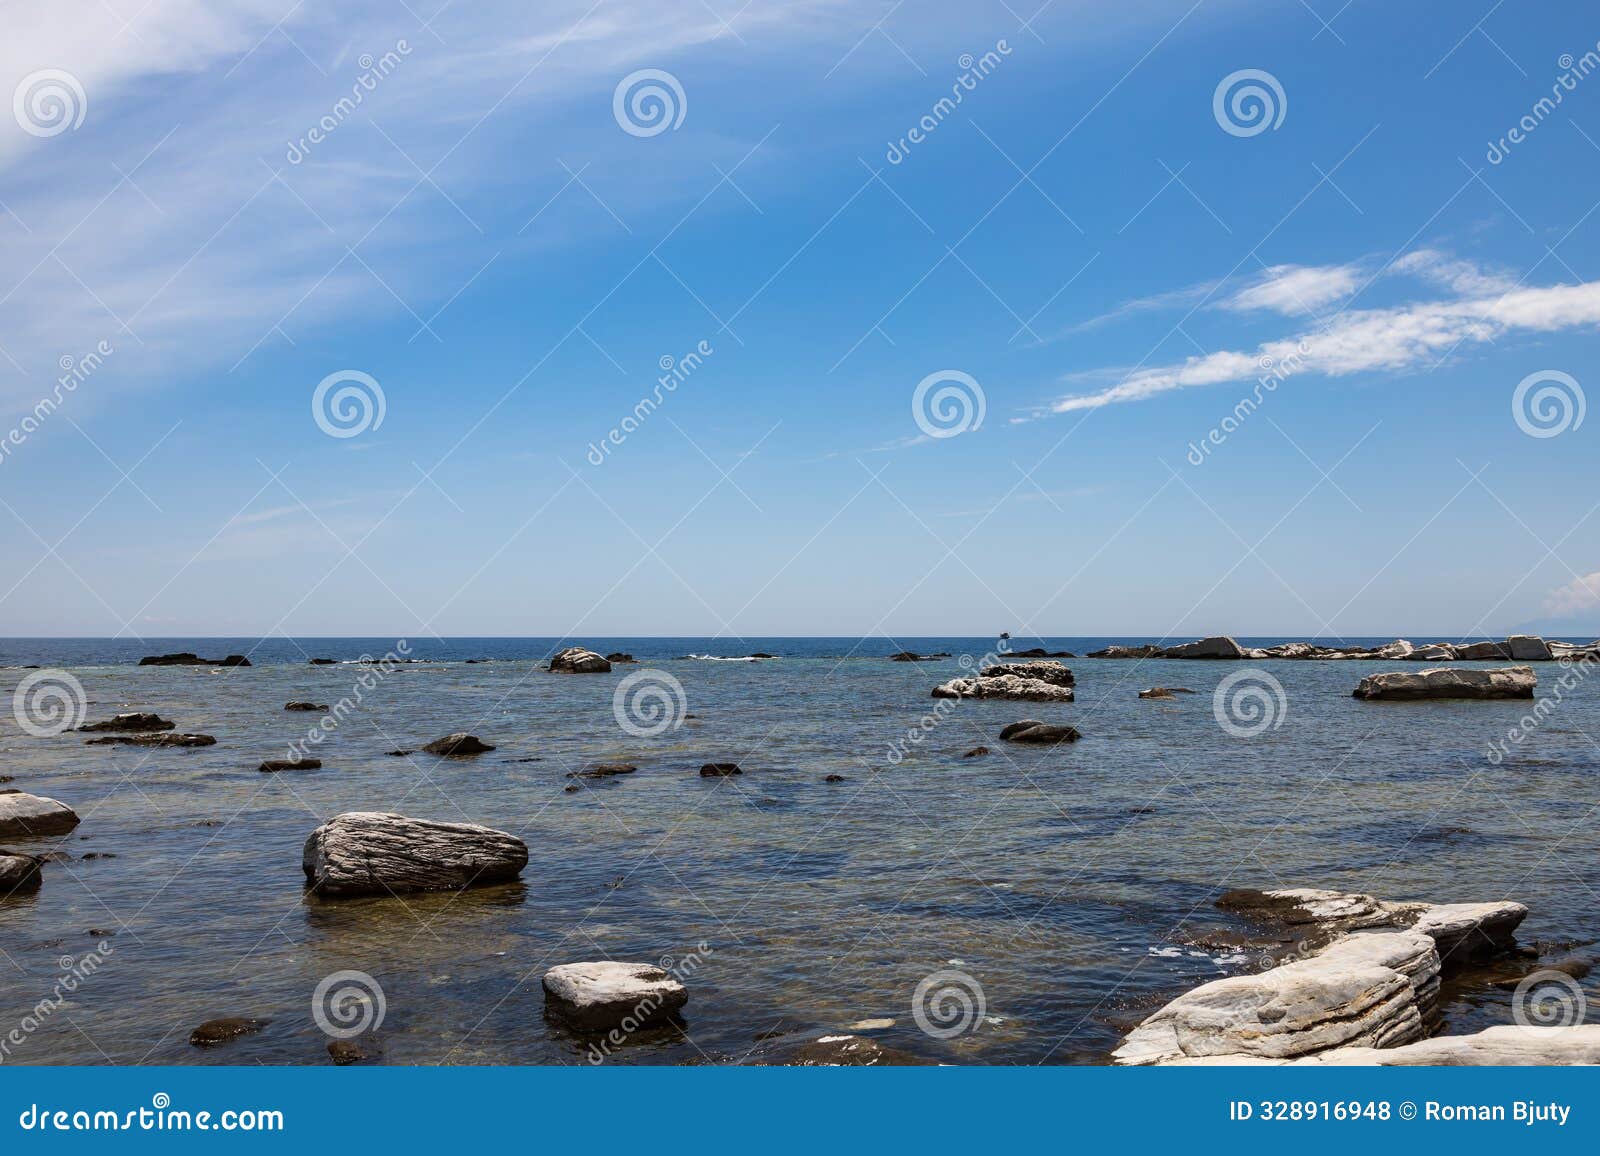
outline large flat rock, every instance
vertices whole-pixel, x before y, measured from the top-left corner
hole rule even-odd
[[[528,851],[523,841],[502,831],[474,824],[444,823],[379,812],[349,812],[336,817],[313,832],[304,846],[303,867],[311,890],[325,896],[381,895],[411,891],[456,890],[515,879],[527,863]]]
[[[612,961],[596,961],[561,965],[548,970],[542,980],[549,1012],[568,1024],[584,1030],[604,1031],[614,1028],[629,1030],[673,1018],[689,999],[684,986],[667,972],[653,964]]]
[[[1368,675],[1352,693],[1355,698],[1369,700],[1486,699],[1532,699],[1537,677],[1528,665],[1489,669],[1433,668],[1415,672],[1392,672]]]
[[[80,821],[78,815],[69,807],[55,799],[18,792],[0,795],[0,838],[59,835],[72,831]]]

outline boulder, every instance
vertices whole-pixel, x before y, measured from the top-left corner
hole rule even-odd
[[[190,1045],[198,1047],[210,1047],[219,1045],[261,1030],[271,1021],[244,1017],[228,1017],[208,1021],[193,1030],[189,1039]]]
[[[580,647],[569,647],[553,656],[549,664],[549,671],[561,673],[602,673],[611,671],[611,662],[596,652]]]
[[[176,725],[154,713],[141,712],[118,713],[110,719],[85,724],[76,728],[81,732],[145,732],[171,730]]]
[[[1024,720],[1009,725],[1001,730],[999,738],[1005,741],[1030,744],[1051,745],[1074,742],[1081,736],[1074,727],[1044,723],[1037,720]]]
[[[615,664],[624,664],[637,663],[635,657],[630,654],[621,652],[615,652],[605,656],[605,661]]]
[[[1074,702],[1075,696],[1072,686],[1008,674],[973,678],[957,678],[935,687],[931,693],[933,698],[970,698],[1021,701]]]
[[[1551,661],[1553,656],[1551,649],[1544,639],[1538,636],[1512,635],[1506,639],[1505,647],[1511,659],[1518,662],[1539,661]]]
[[[1039,681],[1062,687],[1072,687],[1075,683],[1073,672],[1058,661],[1046,660],[1015,663],[1004,663],[992,664],[980,670],[979,677],[985,679],[1007,677],[1014,677]]]
[[[1407,656],[1407,660],[1436,662],[1445,661],[1453,661],[1457,658],[1455,646],[1445,643],[1434,643],[1413,648]]]
[[[1172,659],[1240,659],[1245,657],[1245,652],[1233,638],[1224,636],[1213,636],[1196,641],[1165,648],[1160,653],[1160,657]]]
[[[988,747],[980,745],[970,749],[963,754],[962,758],[972,758],[985,756],[991,753]]]
[[[1155,645],[1148,644],[1138,646],[1112,645],[1097,651],[1089,652],[1086,657],[1093,658],[1121,658],[1141,659],[1158,657],[1162,655],[1162,648]]]
[[[683,985],[664,970],[652,964],[611,961],[570,963],[551,968],[543,977],[547,1012],[567,1025],[583,1031],[605,1031],[616,1028],[624,1031],[675,1019],[689,997]]]
[[[1153,687],[1138,693],[1139,699],[1172,699],[1181,694],[1192,694],[1196,692],[1188,688],[1181,688]]]
[[[426,753],[442,757],[463,757],[475,755],[495,750],[494,746],[485,743],[475,736],[465,732],[457,732],[438,739],[421,748]]]
[[[292,701],[284,705],[284,711],[301,712],[327,712],[330,708],[325,704],[317,704],[306,701]]]
[[[38,890],[42,881],[41,872],[42,858],[7,850],[0,849],[0,901],[10,896]]]
[[[1529,666],[1489,669],[1434,668],[1417,672],[1396,672],[1368,675],[1351,694],[1358,699],[1377,700],[1468,699],[1532,699],[1537,678]]]
[[[111,734],[87,740],[85,745],[97,745],[118,744],[159,747],[202,747],[216,744],[215,736],[201,734],[172,732],[135,733],[127,734]]]
[[[703,764],[699,771],[701,777],[724,777],[740,775],[743,773],[741,769],[736,763],[728,762],[719,762]]]
[[[79,823],[79,818],[73,810],[55,799],[18,792],[0,793],[0,838],[59,835],[72,831]]]
[[[332,665],[337,664],[337,660],[324,657],[314,657],[309,660],[310,665]]]
[[[322,763],[320,759],[312,758],[304,758],[296,760],[265,760],[259,765],[258,770],[265,773],[301,770],[313,770],[322,768]]]
[[[1468,661],[1497,660],[1509,659],[1513,657],[1504,643],[1486,641],[1456,646],[1456,659]]]
[[[1297,659],[1307,659],[1321,656],[1328,652],[1324,649],[1305,642],[1291,642],[1264,649],[1262,655],[1268,658]]]
[[[1383,660],[1395,660],[1409,658],[1415,649],[1414,645],[1406,640],[1397,640],[1376,649],[1372,653],[1375,658]]]
[[[308,839],[303,852],[303,867],[310,890],[324,896],[384,895],[393,892],[456,890],[515,879],[526,865],[529,853],[523,841],[502,831],[473,824],[443,823],[378,812],[347,812],[316,829]]]

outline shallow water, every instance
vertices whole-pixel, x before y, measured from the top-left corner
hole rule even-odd
[[[266,775],[255,769],[322,716],[281,710],[293,698],[330,704],[353,693],[361,666],[308,666],[307,657],[382,656],[395,640],[0,641],[0,702],[36,664],[68,669],[86,689],[89,719],[150,709],[219,743],[195,750],[84,745],[82,734],[32,738],[3,716],[0,768],[10,787],[63,800],[84,819],[71,836],[8,841],[8,847],[73,856],[47,866],[39,894],[0,902],[0,1034],[25,1020],[72,960],[108,943],[104,965],[5,1057],[8,1063],[325,1063],[327,1037],[312,1018],[312,992],[326,975],[351,968],[377,977],[386,1015],[371,1044],[387,1063],[584,1063],[587,1044],[545,1023],[540,975],[554,964],[599,958],[693,961],[685,1030],[635,1036],[610,1063],[778,1061],[804,1040],[870,1016],[896,1019],[878,1039],[935,1060],[964,1063],[1097,1063],[1142,1013],[1191,985],[1259,962],[1178,946],[1185,931],[1238,925],[1212,905],[1228,886],[1328,886],[1438,902],[1515,898],[1531,906],[1522,941],[1594,941],[1600,685],[1580,684],[1500,766],[1485,751],[1527,712],[1529,703],[1362,703],[1348,694],[1363,674],[1406,664],[1284,661],[1245,663],[1074,659],[1077,703],[961,702],[894,763],[890,748],[934,708],[930,687],[964,672],[957,662],[891,663],[883,657],[904,647],[979,656],[994,640],[584,639],[641,659],[608,675],[554,676],[539,667],[555,640],[413,642],[417,662],[384,677],[316,752],[324,769]],[[457,894],[323,902],[302,893],[301,845],[319,822],[353,809],[497,826],[526,840],[531,858],[520,883]],[[648,666],[680,680],[692,718],[659,737],[634,737],[618,727],[612,696],[621,678]],[[918,1030],[911,1007],[919,980],[940,969],[965,971],[981,986],[986,1016],[975,1030],[944,1040]],[[1279,679],[1288,703],[1276,725],[1249,739],[1228,735],[1214,717],[1213,690],[1245,666]],[[996,741],[999,728],[1025,716],[1073,723],[1084,737],[1073,746],[1039,750]],[[233,1014],[271,1020],[263,1032],[208,1051],[189,1046],[188,1034],[200,1021]],[[499,748],[470,760],[384,754],[467,729]],[[1451,1031],[1509,1021],[1509,992],[1483,991],[1451,1007]],[[250,669],[134,667],[141,653],[253,653]],[[633,761],[640,771],[567,793],[568,772],[602,761]],[[1164,702],[1136,698],[1148,685],[1187,686],[1199,693]],[[770,663],[691,661],[686,654],[778,654]],[[701,779],[706,761],[739,762],[741,778]],[[1017,640],[1082,653],[1106,640]],[[1563,668],[1538,665],[1542,693]]]

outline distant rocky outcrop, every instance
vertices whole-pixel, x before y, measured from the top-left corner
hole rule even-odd
[[[84,724],[76,729],[81,732],[144,732],[170,730],[176,725],[154,713],[141,712],[118,713],[110,719]]]
[[[109,734],[86,740],[86,745],[119,744],[158,747],[201,747],[215,745],[217,739],[212,735],[168,731],[119,734]]]
[[[1528,699],[1534,696],[1536,676],[1530,666],[1489,669],[1440,667],[1416,672],[1390,672],[1366,676],[1352,693],[1353,697],[1366,700],[1486,699]]]
[[[59,835],[72,831],[80,821],[78,815],[68,806],[51,798],[14,791],[0,793],[0,838]]]
[[[918,662],[944,660],[951,657],[950,653],[943,652],[925,655],[910,651],[901,651],[890,656],[891,661],[902,662]]]
[[[190,652],[181,652],[155,656],[144,656],[137,665],[145,666],[199,665],[225,667],[247,667],[252,665],[248,657],[243,655],[229,655],[222,659],[207,659]]]
[[[442,757],[463,757],[475,755],[495,750],[495,746],[484,743],[477,736],[464,732],[456,732],[433,741],[421,748],[426,753]]]
[[[1154,687],[1138,692],[1138,697],[1142,699],[1172,699],[1181,694],[1194,694],[1193,690],[1186,688]]]
[[[1057,661],[1029,661],[1020,663],[993,664],[980,670],[977,676],[953,679],[933,689],[932,698],[973,698],[1024,701],[1074,702],[1074,677],[1072,671]]]
[[[1230,637],[1218,636],[1165,647],[1152,644],[1114,645],[1089,653],[1089,658],[1150,659],[1261,659],[1394,661],[1399,660],[1435,662],[1513,660],[1521,663],[1569,659],[1600,660],[1600,641],[1583,645],[1548,641],[1532,635],[1512,635],[1505,640],[1464,643],[1432,642],[1418,645],[1402,638],[1380,646],[1326,646],[1305,642],[1291,642],[1264,648],[1244,648]]]
[[[600,673],[609,672],[612,668],[610,661],[596,652],[580,647],[569,647],[559,652],[550,659],[549,671],[560,673]]]
[[[292,701],[285,704],[284,710],[294,712],[326,712],[331,708],[326,704],[318,704],[306,701]]]
[[[515,879],[526,865],[529,853],[523,841],[505,832],[473,824],[437,822],[378,812],[347,812],[316,829],[308,839],[303,850],[303,867],[309,889],[323,896],[385,895],[392,892],[456,890]]]
[[[623,664],[636,663],[637,661],[633,655],[621,652],[614,652],[605,656],[605,661],[615,664]]]

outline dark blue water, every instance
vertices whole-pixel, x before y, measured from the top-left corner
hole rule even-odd
[[[545,1023],[539,979],[546,967],[585,959],[680,959],[703,943],[682,1035],[635,1037],[609,1063],[778,1061],[803,1040],[870,1018],[893,1018],[883,1040],[935,1060],[968,1063],[1101,1062],[1130,1020],[1193,982],[1256,965],[1250,958],[1182,946],[1197,931],[1235,926],[1211,904],[1227,886],[1332,886],[1437,902],[1518,898],[1533,907],[1524,939],[1594,941],[1595,806],[1600,803],[1600,687],[1581,683],[1498,765],[1485,752],[1526,714],[1528,703],[1361,703],[1348,693],[1364,674],[1395,665],[1344,661],[1231,663],[1076,659],[1077,703],[962,702],[940,714],[928,691],[995,647],[995,639],[587,639],[573,640],[640,659],[607,675],[553,676],[540,663],[563,639],[409,639],[413,662],[375,680],[354,660],[393,652],[399,639],[6,640],[0,643],[0,707],[35,665],[65,670],[82,686],[89,718],[150,709],[219,742],[193,751],[86,746],[80,734],[34,737],[0,708],[0,771],[10,787],[67,801],[84,819],[72,835],[9,845],[62,852],[37,896],[0,900],[0,1028],[23,1021],[76,957],[109,943],[105,964],[5,1058],[10,1063],[326,1063],[326,1037],[311,1013],[318,981],[343,969],[370,973],[385,991],[386,1017],[370,1046],[387,1063],[584,1063],[586,1045]],[[326,903],[303,895],[300,851],[307,834],[332,814],[360,809],[491,824],[527,841],[531,859],[520,883],[467,893]],[[919,1031],[911,1010],[918,981],[938,970],[961,970],[982,987],[986,1015],[972,1030],[944,1040]],[[614,705],[621,681],[646,669],[672,676],[685,697],[677,726],[649,736],[624,730]],[[1261,733],[1241,738],[1219,725],[1213,692],[1246,667],[1276,679],[1284,698]],[[360,700],[317,749],[323,770],[269,775],[257,771],[318,719],[281,710],[293,698],[331,703]],[[998,729],[1024,716],[1073,723],[1085,736],[1073,746],[1037,750],[998,742]],[[204,1053],[186,1042],[200,1021],[230,1014],[271,1020],[263,1032]],[[462,729],[498,747],[471,761],[386,755]],[[170,651],[251,655],[252,668],[138,668],[139,656]],[[1508,1020],[1509,992],[1483,992],[1451,1011],[1453,1029]],[[622,759],[639,772],[569,793],[569,772]],[[1086,652],[1110,639],[1017,639],[1010,645]],[[1148,685],[1185,686],[1198,693],[1163,702],[1136,698]],[[901,648],[959,656],[930,664],[887,662]],[[741,778],[701,779],[706,761],[737,761]],[[780,656],[760,663],[690,660],[688,654],[740,657],[756,650]],[[1562,672],[1545,663],[1541,690]]]

